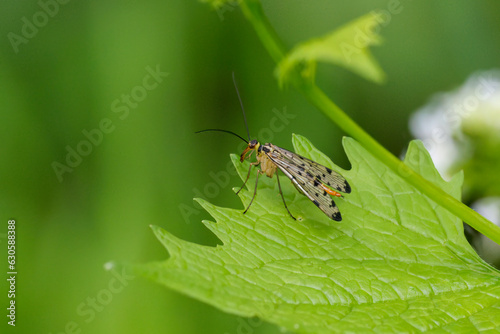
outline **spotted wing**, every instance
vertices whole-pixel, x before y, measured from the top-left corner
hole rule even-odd
[[[298,190],[304,194],[330,218],[337,221],[341,221],[341,215],[338,208],[333,200],[323,188],[323,184],[327,185],[342,192],[349,193],[351,190],[349,185],[345,179],[339,174],[326,167],[299,155],[271,144],[272,149],[265,153],[294,184]]]
[[[289,162],[291,164],[298,166],[300,171],[303,169],[308,171],[311,175],[324,184],[332,188],[344,193],[351,193],[351,188],[350,186],[343,176],[329,168],[311,160],[301,156],[295,153],[271,144],[273,151],[277,151],[282,156],[286,158]]]

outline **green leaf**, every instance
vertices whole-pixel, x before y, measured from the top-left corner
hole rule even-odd
[[[299,64],[303,65],[302,70],[302,75],[312,81],[314,80],[316,61],[322,61],[338,65],[346,68],[369,80],[380,83],[385,80],[385,74],[369,51],[369,46],[374,45],[379,45],[381,42],[381,38],[377,33],[378,25],[383,22],[382,17],[374,12],[372,12],[323,37],[309,40],[298,45],[278,64],[277,71],[277,76],[281,84],[288,79],[292,72]]]
[[[277,190],[276,179],[260,178],[257,197],[246,215],[239,209],[220,208],[202,200],[197,200],[218,222],[202,222],[221,239],[223,245],[215,247],[203,246],[178,239],[160,227],[153,227],[154,233],[171,254],[166,261],[134,266],[136,272],[168,287],[231,313],[248,317],[257,316],[295,333],[396,332],[468,332],[500,330],[500,274],[480,259],[464,238],[462,222],[409,185],[352,139],[345,138],[343,144],[352,166],[352,170],[342,171],[302,136],[293,136],[293,142],[296,152],[334,169],[344,175],[352,187],[352,193],[336,201],[344,217],[341,222],[332,221],[282,177],[283,191],[290,210],[299,220],[294,221],[287,214]],[[455,197],[459,197],[463,176],[459,173],[449,182],[441,180],[421,142],[415,141],[409,147],[405,163]],[[252,177],[240,194],[245,206],[250,200],[254,186]],[[248,162],[241,164],[233,154],[232,159],[241,176],[246,177]]]

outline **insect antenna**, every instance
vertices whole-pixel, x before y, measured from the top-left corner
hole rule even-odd
[[[237,85],[234,72],[232,72],[233,84],[234,82],[235,89],[237,93],[238,97],[240,103],[244,118],[245,125],[248,137],[248,141],[250,141],[250,135],[247,120],[243,105],[242,101]]]
[[[214,131],[223,132],[231,134],[239,138],[245,142],[246,143],[248,143],[246,139],[245,139],[241,136],[233,132],[228,130],[218,129],[207,129],[203,130],[197,131],[194,133],[199,133],[203,132]]]
[[[246,116],[244,108],[240,94],[237,85],[234,73],[233,71],[232,74],[233,81],[241,107],[244,119],[244,121],[248,138],[248,141],[241,136],[233,132],[228,130],[218,129],[207,129],[199,131],[194,132],[198,133],[210,131],[215,131],[228,133],[233,135],[239,138],[245,142],[246,143],[250,142],[250,135]]]

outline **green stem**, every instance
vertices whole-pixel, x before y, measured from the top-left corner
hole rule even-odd
[[[404,178],[417,189],[443,207],[498,244],[500,244],[500,228],[438,187],[424,179],[421,175],[414,171],[387,150],[358,125],[332,101],[325,94],[319,87],[312,83],[305,83],[296,72],[292,79],[293,83],[298,90],[307,97],[310,102],[320,110],[343,130],[358,141],[370,152],[397,174]],[[259,0],[247,0],[241,2],[242,11],[252,25],[263,44],[275,62],[279,63],[286,55],[286,49],[268,20],[263,11]]]

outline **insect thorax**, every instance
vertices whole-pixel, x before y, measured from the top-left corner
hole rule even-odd
[[[271,144],[267,143],[265,144],[260,146],[258,150],[257,156],[257,160],[261,163],[261,169],[268,177],[272,177],[276,171],[277,167],[275,163],[266,155],[269,154],[273,151]]]

